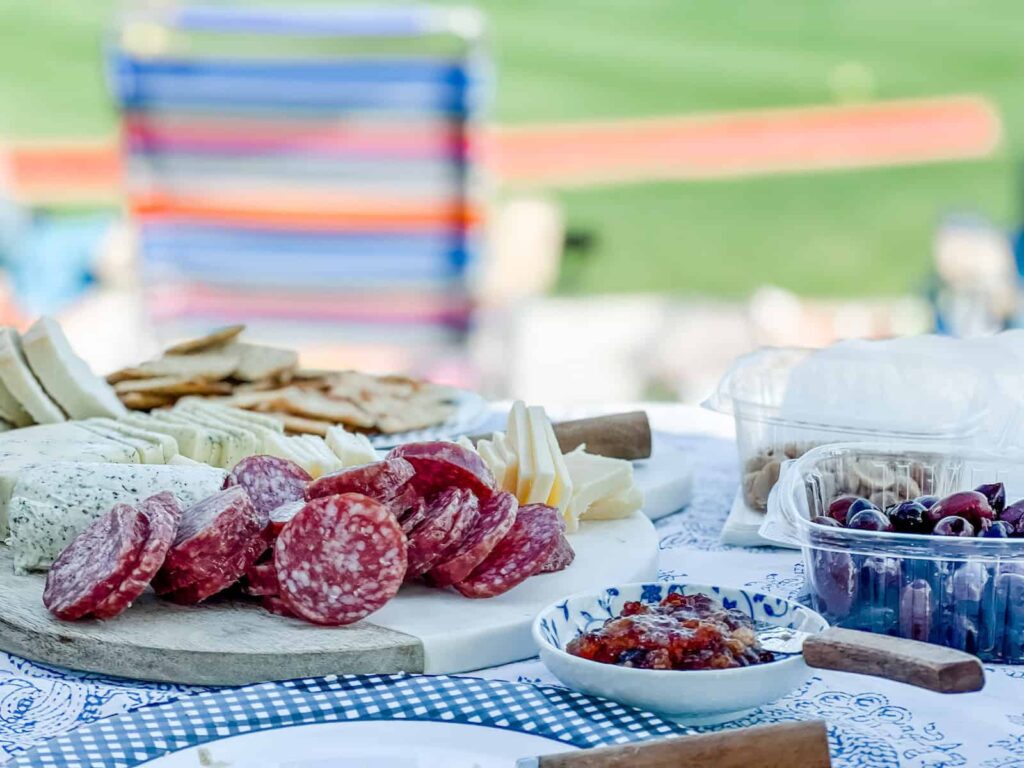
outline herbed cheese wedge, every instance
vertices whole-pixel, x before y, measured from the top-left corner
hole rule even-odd
[[[528,496],[520,502],[530,504],[535,503],[548,504],[556,478],[554,459],[547,438],[547,430],[550,426],[543,408],[531,405],[527,410],[529,426],[529,448],[532,458],[533,477]]]
[[[115,432],[104,426],[94,423],[90,420],[83,420],[76,423],[81,427],[103,437],[123,444],[134,450],[137,456],[136,461],[143,464],[164,464],[162,449],[151,442],[128,436],[122,433]]]
[[[20,338],[12,328],[0,328],[0,380],[11,394],[16,399],[38,424],[52,424],[66,421],[66,416],[59,406],[53,401],[36,379],[22,353]]]
[[[30,367],[45,390],[73,420],[100,416],[114,417],[126,414],[127,410],[110,386],[92,372],[87,363],[75,353],[58,323],[51,318],[43,316],[22,336],[22,347]]]
[[[206,466],[201,463],[180,454],[179,454],[172,457],[167,463],[174,466]]]
[[[518,460],[518,469],[515,494],[521,503],[527,503],[527,499],[531,497],[534,474],[534,460],[530,442],[530,428],[525,404],[521,401],[516,401],[513,405],[508,419],[507,432],[510,445]]]
[[[134,465],[68,462],[52,462],[25,468],[17,478],[10,504],[10,543],[17,572],[48,568],[64,547],[87,526],[118,503],[136,503],[156,493],[171,491],[183,509],[220,490],[226,476],[225,472],[207,467],[191,467],[160,465]]]
[[[162,457],[162,462],[166,463],[180,453],[178,444],[174,437],[165,433],[144,428],[128,423],[126,416],[119,419],[98,418],[90,421],[105,426],[112,430],[119,432],[127,436],[148,441],[157,447]]]
[[[634,485],[627,490],[615,495],[606,497],[594,502],[581,516],[581,520],[604,520],[628,517],[642,508],[644,500],[643,492],[638,486]]]
[[[35,423],[31,415],[11,393],[4,383],[0,380],[0,418],[2,418],[16,427],[24,427],[29,426]]]
[[[595,502],[627,492],[633,485],[633,467],[630,462],[586,453],[581,447],[574,451],[564,455],[564,460],[573,484],[574,490],[565,515],[567,530],[572,531],[577,529],[579,520]]]
[[[128,463],[137,461],[137,452],[125,444],[109,440],[75,424],[67,423],[33,426],[8,432],[0,435],[0,537],[7,535],[7,504],[20,473],[25,467],[36,464],[64,460],[101,463],[111,462]]]
[[[327,445],[342,462],[343,467],[356,466],[377,461],[380,457],[366,436],[362,434],[349,432],[339,425],[328,428],[325,440]]]

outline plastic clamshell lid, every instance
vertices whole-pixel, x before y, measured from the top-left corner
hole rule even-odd
[[[718,412],[734,414],[738,420],[762,421],[842,433],[863,433],[909,439],[963,438],[977,433],[987,420],[992,387],[983,370],[955,357],[955,349],[936,337],[921,337],[901,342],[842,342],[820,350],[801,348],[765,348],[738,358],[723,377],[715,393],[702,405]]]

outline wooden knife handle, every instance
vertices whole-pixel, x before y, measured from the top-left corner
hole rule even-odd
[[[984,670],[978,658],[960,651],[922,642],[836,627],[832,627],[822,633],[809,636],[803,643],[803,654],[806,664],[815,668],[857,673],[884,678],[943,693],[961,693],[981,690],[984,685]]]
[[[537,758],[540,768],[822,768],[831,766],[825,721],[808,721],[755,727],[700,735],[585,750]]]
[[[552,426],[563,454],[569,452],[586,443],[588,453],[613,458],[624,459],[629,461],[650,458],[652,450],[651,426],[645,411],[636,411],[587,418],[557,423]],[[489,439],[491,435],[474,435],[469,438],[474,444],[482,439]]]

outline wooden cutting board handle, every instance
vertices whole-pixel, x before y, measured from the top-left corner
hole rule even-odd
[[[836,627],[832,627],[822,633],[808,637],[803,644],[804,661],[811,667],[869,675],[884,678],[943,693],[958,693],[978,691],[984,687],[984,670],[979,660],[971,655],[957,650],[922,642]]]
[[[825,721],[808,721],[756,727],[700,735],[586,750],[538,758],[535,764],[541,768],[825,768],[831,766]],[[526,765],[531,761],[521,761],[520,765]]]
[[[556,423],[552,425],[562,453],[569,452],[586,443],[586,450],[591,454],[631,461],[650,458],[652,450],[651,426],[646,411],[636,411],[599,416]],[[469,438],[474,444],[482,439],[490,439],[490,435],[476,435]]]

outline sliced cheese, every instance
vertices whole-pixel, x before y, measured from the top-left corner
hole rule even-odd
[[[502,459],[498,455],[490,441],[486,440],[480,440],[477,444],[476,449],[479,454],[491,471],[499,488],[503,490],[510,490],[505,484],[505,478],[507,467]]]
[[[595,502],[624,493],[633,486],[633,466],[628,461],[589,454],[580,448],[563,456],[573,485],[573,494],[565,514],[568,530],[575,530],[580,518]]]
[[[28,467],[18,475],[10,504],[10,542],[16,571],[46,569],[70,541],[87,526],[119,503],[136,503],[162,491],[171,491],[184,509],[222,488],[226,473],[212,468],[159,465],[134,465],[70,462],[52,462]]]
[[[152,424],[152,429],[163,431],[174,436],[178,443],[182,454],[197,461],[216,466],[220,459],[222,452],[221,446],[208,431],[192,422],[183,420],[164,411],[153,411],[146,417]]]
[[[190,423],[208,434],[217,448],[214,449],[214,457],[209,463],[213,466],[230,470],[246,455],[240,449],[239,442],[233,434],[221,427],[212,425],[203,420],[197,419],[194,415],[171,412],[167,413],[167,418],[179,420],[183,423]]]
[[[236,422],[243,422],[284,434],[283,422],[279,419],[268,415],[220,404],[198,397],[187,397],[179,400],[174,410],[183,409],[199,410],[226,418]]]
[[[107,427],[94,423],[90,420],[77,421],[77,425],[100,436],[124,444],[136,452],[136,463],[151,464],[164,464],[162,449],[152,443],[111,430]]]
[[[534,471],[534,461],[530,441],[530,428],[525,404],[521,401],[516,401],[513,405],[508,419],[507,430],[510,447],[517,457],[518,465],[515,494],[522,504],[531,496]]]
[[[554,460],[547,438],[547,430],[550,426],[544,409],[538,406],[530,406],[527,410],[529,425],[529,449],[531,454],[533,475],[528,495],[525,499],[521,498],[519,502],[529,504],[536,503],[547,504],[552,492],[556,477]]]
[[[51,318],[44,316],[38,319],[22,337],[22,347],[29,366],[45,390],[72,419],[85,419],[91,417],[114,417],[126,414],[127,410],[110,385],[92,372],[87,363],[75,353],[58,323]]]
[[[511,446],[507,434],[495,431],[492,435],[491,443],[495,451],[505,464],[504,480],[500,482],[501,487],[511,492],[515,493],[518,477],[518,469],[519,463],[518,458]]]
[[[476,447],[473,443],[468,436],[463,435],[454,441],[462,447],[475,453],[478,452]]]
[[[574,486],[550,420],[546,420],[545,433],[548,446],[554,464],[555,478],[549,498],[547,503],[551,506],[557,507],[564,518],[574,490]],[[570,521],[566,520],[567,528]]]
[[[0,379],[0,417],[9,422],[16,427],[24,427],[29,426],[35,423],[33,417],[29,413],[14,396],[3,382]]]
[[[175,407],[174,412],[194,421],[199,425],[215,431],[222,441],[223,450],[221,466],[230,470],[239,462],[248,457],[258,453],[262,441],[247,427],[243,428],[227,423],[217,416],[201,411],[197,412],[181,411]]]
[[[628,517],[642,508],[644,500],[643,492],[638,486],[634,485],[628,489],[618,494],[606,497],[595,501],[581,516],[581,520],[604,520]]]
[[[300,439],[313,460],[312,469],[307,469],[314,478],[339,470],[343,466],[341,461],[328,447],[323,438],[312,435],[301,435]]]
[[[179,454],[179,448],[176,440],[171,436],[163,433],[133,425],[122,419],[118,420],[103,418],[90,420],[95,423],[105,425],[110,429],[141,440],[146,440],[157,446],[162,457],[163,463],[169,462],[171,458]]]
[[[350,432],[341,426],[334,426],[328,428],[325,440],[328,446],[341,461],[344,467],[356,466],[377,461],[379,457],[366,435]]]
[[[38,424],[52,424],[66,421],[66,416],[59,406],[48,395],[32,372],[22,353],[20,340],[16,332],[10,328],[0,328],[0,380],[6,388]]]
[[[177,454],[168,460],[167,464],[174,466],[205,466],[205,465],[181,454]]]

